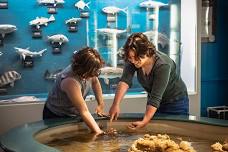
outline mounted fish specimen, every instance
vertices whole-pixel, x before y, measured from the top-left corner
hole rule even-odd
[[[0,24],[0,33],[2,38],[6,37],[5,36],[5,34],[11,33],[17,30],[16,26],[15,25],[7,24]]]
[[[53,5],[55,7],[59,4],[63,4],[66,2],[63,0],[37,0],[38,4],[43,5]]]
[[[35,17],[37,18],[33,20],[28,23],[32,26],[36,26],[38,30],[42,24],[43,25],[47,26],[49,22],[55,21],[55,17],[52,15],[48,18],[44,17]]]
[[[16,48],[16,53],[17,53],[23,58],[21,59],[25,59],[26,56],[34,57],[38,56],[42,56],[42,54],[48,49],[44,49],[36,52],[37,51],[30,51],[29,48],[24,49],[22,48],[14,47],[15,50]]]
[[[61,48],[63,43],[69,42],[68,38],[64,35],[62,34],[55,34],[57,35],[47,36],[48,41],[51,43],[53,49],[52,52],[53,54],[57,54],[61,53]]]
[[[119,13],[121,11],[127,14],[127,10],[128,8],[127,7],[123,9],[119,8],[115,6],[106,6],[108,7],[104,7],[102,10],[104,13],[109,14],[114,14],[112,15]]]
[[[80,18],[75,18],[73,17],[65,21],[65,24],[75,24],[79,23],[79,21],[83,20]]]
[[[109,79],[120,78],[122,76],[123,70],[122,68],[116,67],[104,67],[102,68],[101,69],[101,74],[97,77],[104,79],[105,84],[109,85]]]
[[[83,0],[79,0],[79,1],[75,3],[75,7],[79,9],[78,10],[80,11],[80,17],[84,18],[88,18],[89,16],[89,11],[88,10],[90,9],[88,5],[92,2],[85,3]]]
[[[153,8],[167,6],[170,4],[167,4],[160,2],[152,0],[150,0],[142,2],[138,5],[141,7],[149,8]]]
[[[64,69],[58,69],[58,70],[51,72],[48,70],[46,70],[44,74],[44,78],[47,80],[54,80],[55,81],[57,77],[62,71]]]
[[[77,32],[78,31],[78,27],[77,29],[79,21],[83,20],[80,18],[75,18],[73,17],[65,21],[65,24],[69,25],[68,26],[68,31],[71,32]]]
[[[59,43],[59,45],[62,45],[64,43],[69,42],[69,40],[65,35],[61,34],[55,34],[57,35],[47,36],[48,42],[49,40],[52,44],[55,43]]]
[[[10,71],[3,73],[0,77],[0,87],[2,87],[8,85],[8,84],[12,87],[14,86],[14,82],[17,80],[21,79],[21,76],[18,72],[14,71]]]
[[[163,34],[159,32],[158,31],[158,36],[157,45],[160,45],[161,47],[162,48],[169,47],[170,41],[170,39],[166,36],[168,35]],[[150,42],[151,40],[154,44],[156,42],[154,41],[155,39],[156,32],[154,31],[147,31],[143,33],[149,38]],[[181,45],[181,43],[176,40],[172,40],[176,43],[178,43],[178,45]]]
[[[79,9],[80,10],[85,10],[85,8],[86,6],[89,10],[89,6],[88,6],[91,2],[86,3],[82,0],[79,0],[79,1],[75,3],[75,7]]]
[[[98,32],[109,35],[110,34],[114,34],[118,35],[119,34],[125,33],[128,31],[126,30],[122,30],[110,28],[100,28],[102,29],[97,29]]]

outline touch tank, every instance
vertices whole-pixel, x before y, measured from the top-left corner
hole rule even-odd
[[[130,113],[126,114],[121,114],[118,121],[110,123],[107,118],[96,118],[96,121],[101,125],[103,130],[107,132],[113,128],[115,132],[108,133],[104,135],[97,136],[91,133],[84,123],[79,120],[65,119],[60,119],[35,122],[23,125],[12,129],[0,136],[0,144],[4,150],[21,152],[26,151],[34,151],[39,152],[43,151],[56,152],[62,151],[73,152],[78,152],[76,151],[85,152],[95,151],[104,152],[124,152],[132,149],[134,142],[143,138],[150,137],[151,142],[156,136],[160,138],[163,136],[169,136],[171,144],[178,143],[182,148],[181,152],[185,152],[189,150],[182,147],[184,142],[184,146],[188,143],[196,152],[202,152],[217,151],[210,146],[219,147],[218,144],[227,143],[228,134],[228,125],[227,120],[222,120],[191,116],[181,116],[163,115],[155,116],[145,128],[135,131],[131,131],[127,129],[127,126],[130,122],[142,119],[143,114],[137,113],[133,114]],[[162,147],[168,144],[170,148],[170,143],[165,144],[160,143],[161,147],[157,145],[157,150],[146,150],[144,151],[156,152],[161,151]],[[165,152],[169,152],[168,148],[162,150]],[[144,147],[136,146],[137,149],[141,149]],[[220,148],[226,148],[220,146]]]

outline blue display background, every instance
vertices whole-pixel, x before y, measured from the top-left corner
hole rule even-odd
[[[228,20],[227,16],[228,12],[228,1],[226,0],[217,0],[215,20],[216,24],[215,38],[215,42],[211,43],[202,43],[201,47],[201,62],[202,60],[201,67],[202,71],[201,72],[201,115],[203,116],[207,116],[207,107],[221,106],[225,105],[228,106],[227,94],[228,92],[228,71],[227,64],[228,66],[227,59],[228,55],[227,46],[227,39],[224,37],[227,37],[228,31]],[[227,116],[227,111],[226,114]]]
[[[57,8],[57,14],[54,14],[55,20],[54,22],[50,22],[47,27],[42,27],[42,33],[43,37],[40,39],[33,39],[29,22],[37,17],[51,17],[47,12],[47,7],[38,5],[37,0],[28,0],[24,1],[18,0],[8,0],[9,8],[7,9],[0,9],[0,24],[11,24],[17,26],[17,31],[6,35],[4,41],[4,46],[0,47],[0,51],[4,54],[0,58],[0,74],[12,70],[19,72],[22,75],[22,79],[16,81],[15,86],[7,88],[8,92],[6,95],[1,95],[0,98],[4,98],[16,95],[27,95],[46,96],[53,83],[52,81],[48,81],[43,78],[45,70],[53,71],[63,68],[69,64],[73,52],[88,45],[94,48],[95,44],[94,24],[97,24],[98,29],[107,27],[106,18],[106,14],[102,12],[102,8],[108,6],[115,6],[121,8],[127,8],[131,17],[130,20],[131,32],[123,36],[118,39],[118,48],[123,45],[128,35],[134,32],[143,32],[147,31],[145,22],[146,20],[146,12],[145,8],[140,8],[139,3],[145,0],[124,0],[126,1],[115,0],[111,1],[107,0],[91,0],[90,7],[90,16],[88,19],[84,18],[78,23],[78,32],[70,34],[64,21],[72,17],[80,17],[80,13],[74,5],[77,1],[65,0],[65,3],[62,8]],[[42,49],[47,48],[42,57],[34,58],[34,67],[30,68],[24,68],[22,64],[19,56],[15,51],[14,47],[26,48],[29,47],[33,51],[38,51]],[[70,42],[63,45],[61,54],[53,54],[51,45],[47,40],[47,36],[53,35],[56,34],[63,34],[67,36]],[[166,33],[169,37],[170,17],[169,9],[161,9],[159,13],[159,32]],[[126,15],[123,13],[119,13],[118,18],[118,29],[126,29],[127,25],[126,20]],[[102,87],[104,93],[114,93],[115,87],[107,86],[101,78]],[[104,59],[108,62],[108,49],[104,47],[99,49]],[[133,92],[139,92],[143,90],[136,80],[132,89],[130,90]],[[160,0],[160,2],[169,3],[178,3],[180,0]],[[87,21],[89,26],[89,31],[86,30]],[[114,82],[119,80],[110,80]],[[95,18],[97,18],[97,23],[95,19]]]

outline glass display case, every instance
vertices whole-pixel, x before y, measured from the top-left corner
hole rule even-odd
[[[181,74],[181,67],[183,51],[183,43],[181,37],[181,0],[171,0],[147,1],[141,0],[111,1],[93,0],[65,1],[63,4],[56,0],[55,3],[43,3],[35,1],[23,1],[23,8],[21,1],[17,0],[8,5],[7,9],[0,9],[0,33],[2,45],[0,47],[0,99],[5,99],[10,97],[25,96],[33,96],[45,98],[53,83],[57,74],[68,65],[69,65],[73,52],[83,47],[88,46],[96,48],[102,56],[106,63],[104,67],[110,67],[113,71],[118,68],[122,69],[124,64],[121,54],[122,48],[128,36],[135,32],[144,32],[155,45],[157,49],[167,54],[176,62],[179,73]],[[110,71],[110,75],[104,77],[100,76],[100,80],[104,94],[113,94],[120,79],[121,73],[114,75]],[[134,78],[133,86],[128,91],[129,94],[144,94],[144,89],[141,87],[136,78]],[[54,43],[50,38],[55,35],[60,40]],[[10,32],[5,32],[1,26],[6,26],[8,29],[12,28]],[[50,5],[55,8],[55,13],[48,11]],[[31,52],[27,56],[22,53],[27,51]],[[60,42],[63,38],[67,41]],[[33,32],[39,32],[38,34]]]

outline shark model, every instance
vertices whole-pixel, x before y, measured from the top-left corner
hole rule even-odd
[[[60,44],[58,45],[62,45],[64,43],[69,42],[69,40],[65,35],[61,34],[55,34],[57,35],[47,36],[48,42],[49,40],[52,44],[57,42],[58,43]]]
[[[107,6],[109,7],[105,7],[101,10],[105,13],[108,14],[114,14],[112,15],[119,13],[121,11],[122,11],[127,14],[127,9],[129,8],[125,8],[123,9],[113,6]]]
[[[16,31],[17,29],[15,25],[7,24],[0,24],[0,33],[3,39],[5,37],[5,33],[6,34]]]
[[[49,22],[55,21],[55,18],[52,14],[49,18],[43,17],[35,17],[37,18],[29,22],[30,25],[35,26],[39,29],[41,25],[43,25],[47,26]]]
[[[14,71],[8,71],[4,73],[0,76],[0,87],[2,87],[6,85],[10,84],[11,88],[12,87],[14,86],[14,82],[17,80],[21,79],[21,76],[18,72]]]
[[[15,50],[16,48],[16,53],[18,53],[24,60],[26,56],[34,57],[38,56],[42,56],[42,54],[48,49],[44,49],[42,50],[37,52],[35,51],[30,51],[29,48],[24,49],[22,48],[14,47]]]
[[[83,19],[79,18],[75,18],[73,17],[65,21],[65,24],[73,24],[71,23],[76,24]]]
[[[164,6],[168,6],[170,4],[167,4],[160,2],[152,0],[149,0],[142,2],[138,5],[141,7],[150,8],[157,8],[158,7],[159,8]]]
[[[84,10],[86,6],[89,10],[89,6],[87,6],[91,3],[90,2],[86,3],[82,0],[79,0],[76,4],[75,2],[75,7],[76,7],[81,10]]]
[[[63,4],[66,2],[63,0],[37,0],[37,1],[40,5],[44,4],[42,5],[53,5],[54,7],[59,4]]]
[[[107,67],[109,66],[101,68],[101,74],[97,77],[104,79],[105,84],[109,85],[109,79],[120,78],[122,76],[123,70],[122,68],[116,67]]]

